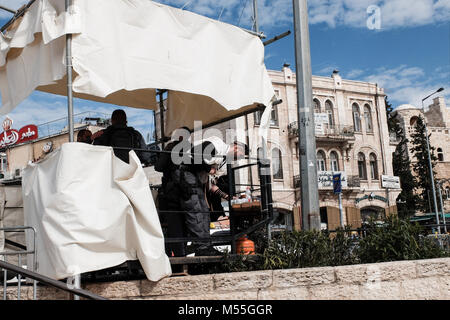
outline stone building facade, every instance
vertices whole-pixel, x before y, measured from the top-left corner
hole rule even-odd
[[[408,140],[410,140],[411,135],[414,131],[414,127],[418,117],[423,117],[425,118],[430,136],[430,145],[435,148],[435,154],[438,159],[435,169],[436,175],[436,181],[444,180],[442,184],[439,184],[446,212],[450,211],[450,110],[447,108],[444,97],[436,97],[430,105],[423,111],[417,107],[412,105],[402,105],[395,109],[394,115],[398,118]],[[413,164],[416,160],[411,152],[411,144],[409,144],[408,149],[410,159]],[[438,206],[440,209],[440,200],[438,192],[437,195]],[[431,202],[430,207],[430,212],[434,212],[433,204]]]
[[[69,135],[67,129],[49,135],[45,135],[34,140],[0,149],[0,184],[4,180],[12,180],[21,178],[21,171],[31,162],[35,162],[43,158],[53,150],[60,148],[62,144],[69,142]],[[74,131],[75,141],[79,130],[87,129],[94,133],[106,127],[102,125],[83,123],[74,123]]]
[[[345,181],[343,185],[343,224],[358,227],[371,216],[380,218],[396,212],[396,200],[402,189],[387,189],[382,187],[381,175],[393,176],[392,155],[398,143],[389,136],[387,124],[384,90],[375,84],[342,79],[337,71],[329,77],[313,76],[313,92],[316,115],[316,121],[324,122],[316,127],[317,165],[319,173],[319,193],[322,227],[334,231],[340,224],[338,196],[334,195],[331,181],[333,173],[342,172]],[[269,130],[267,155],[271,162],[273,198],[275,207],[280,214],[278,224],[283,227],[301,229],[300,196],[300,166],[298,152],[298,141],[296,75],[286,64],[281,71],[268,70],[275,90],[282,103],[276,106],[272,111]],[[246,143],[250,146],[250,158],[257,159],[261,154],[261,139],[259,133],[260,111],[221,124],[214,127],[225,141],[228,129],[236,133],[236,140]],[[237,172],[235,179],[238,191],[244,192],[247,185],[258,186],[258,169],[254,166]],[[155,115],[157,131],[159,133],[159,111]],[[203,138],[209,137],[211,130],[204,130]],[[246,163],[244,159],[239,165]]]
[[[342,79],[336,70],[331,77],[313,76],[313,94],[316,124],[317,167],[319,172],[319,193],[322,227],[333,230],[340,225],[338,196],[333,193],[331,178],[333,173],[341,172],[347,181],[343,186],[343,194],[344,224],[358,227],[371,216],[380,218],[396,212],[396,199],[401,190],[382,188],[381,175],[393,176],[392,158],[397,142],[390,139],[387,124],[384,90],[375,84]],[[300,168],[298,150],[298,141],[296,75],[286,64],[281,71],[269,71],[276,94],[283,102],[274,108],[272,112],[267,154],[272,163],[274,207],[287,217],[291,216],[293,225],[298,229],[301,223],[300,212]],[[259,116],[256,112],[253,116],[247,116],[250,146],[258,145],[258,124]],[[246,120],[242,117],[236,120],[235,127],[244,128]],[[240,177],[241,181],[249,181],[249,175],[244,172]],[[252,148],[251,156],[258,157],[258,148]],[[255,181],[257,175],[255,170],[252,175]]]

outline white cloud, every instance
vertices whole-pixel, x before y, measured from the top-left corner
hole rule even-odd
[[[364,76],[362,80],[373,83],[377,83],[380,87],[384,88],[387,95],[390,101],[393,102],[395,107],[401,104],[411,104],[420,107],[422,99],[439,88],[442,87],[450,89],[450,81],[449,77],[441,76],[447,74],[449,68],[440,68],[435,70],[432,74],[428,74],[422,69],[418,67],[413,67],[403,65],[390,69],[384,68],[380,68],[369,74]],[[446,101],[450,101],[450,92],[445,91],[441,95],[445,96]]]
[[[394,28],[422,26],[430,24],[450,21],[450,0],[309,0],[308,4],[309,8],[309,24],[325,24],[332,28],[343,26],[359,28],[367,28],[367,20],[370,16],[367,12],[368,7],[374,5],[379,7],[381,11],[381,30],[386,30]],[[185,9],[217,20],[222,11],[221,21],[248,28],[252,26],[252,0],[224,0],[220,1],[214,0],[155,0],[158,2],[180,8],[187,4]],[[286,26],[292,24],[292,0],[258,0],[258,12],[260,28],[268,34],[273,27]],[[0,0],[0,4],[13,9],[17,9],[22,5],[28,2],[27,0]],[[10,18],[11,14],[0,9],[0,18]]]
[[[445,22],[450,20],[450,0],[345,0],[312,0],[310,3],[310,23],[314,24],[319,23],[324,23],[333,28],[340,25],[363,28],[367,28],[367,20],[369,17],[367,10],[369,6],[374,5],[380,7],[381,19],[381,29],[389,29],[401,27],[413,27],[436,23]]]
[[[366,72],[365,71],[360,69],[355,69],[351,70],[347,73],[345,75],[346,78],[356,80],[362,75]]]

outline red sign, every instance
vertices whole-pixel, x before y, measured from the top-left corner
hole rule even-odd
[[[25,126],[19,130],[19,142],[17,143],[20,143],[37,139],[38,137],[38,129],[36,125],[29,125]]]
[[[14,129],[9,129],[5,131],[0,134],[0,148],[4,148],[4,147],[13,145],[37,139],[38,137],[38,130],[37,126],[33,125],[27,125],[22,128],[18,131]]]

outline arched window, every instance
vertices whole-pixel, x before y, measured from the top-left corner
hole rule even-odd
[[[364,107],[364,115],[366,132],[371,133],[373,132],[373,127],[371,109],[370,107],[367,103]]]
[[[377,158],[375,154],[373,153],[371,153],[369,157],[370,162],[371,178],[373,180],[377,180],[379,179],[378,174],[378,169]]]
[[[358,104],[354,103],[352,107],[353,115],[353,120],[354,128],[355,132],[361,132],[361,123],[360,110]]]
[[[334,151],[333,150],[330,154],[330,160],[331,170],[336,172],[340,170],[339,169],[338,154]]]
[[[438,161],[439,161],[443,162],[444,160],[444,156],[442,148],[438,148],[437,150],[438,156]]]
[[[272,151],[272,170],[273,178],[276,179],[283,179],[282,159],[282,155],[280,149],[276,148],[275,147]]]
[[[325,159],[326,159],[324,151],[320,150],[317,154],[317,170],[320,171],[326,171],[326,164]]]
[[[410,126],[415,126],[418,120],[418,117],[417,116],[413,116],[410,120]]]
[[[325,110],[328,115],[329,127],[330,127],[334,126],[335,122],[334,121],[334,117],[333,106],[332,104],[328,99],[325,104]]]
[[[367,180],[367,176],[366,163],[365,155],[363,153],[359,153],[358,156],[358,172],[359,178],[363,180]]]
[[[318,99],[314,99],[313,101],[314,111],[315,113],[319,113],[321,112],[320,107],[320,103]]]

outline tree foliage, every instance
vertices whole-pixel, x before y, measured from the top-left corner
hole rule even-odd
[[[426,131],[425,124],[423,117],[419,117],[415,125],[415,129],[411,135],[411,143],[412,145],[411,150],[414,156],[413,169],[417,178],[417,185],[419,192],[419,200],[417,204],[418,209],[423,212],[429,212],[431,207],[431,212],[433,212],[432,191],[432,184],[430,176],[430,172],[428,156]],[[436,173],[434,169],[437,159],[434,147],[430,145],[430,155],[432,163],[433,175],[435,178]],[[428,139],[431,135],[429,133]]]
[[[389,133],[395,135],[399,142],[393,155],[393,159],[392,163],[394,176],[399,176],[402,190],[397,199],[397,203],[398,215],[401,217],[407,217],[412,216],[416,213],[417,204],[419,200],[418,196],[415,192],[417,182],[411,171],[411,163],[408,151],[408,139],[407,139],[399,119],[396,116],[391,105],[386,96],[385,101],[387,117]]]

